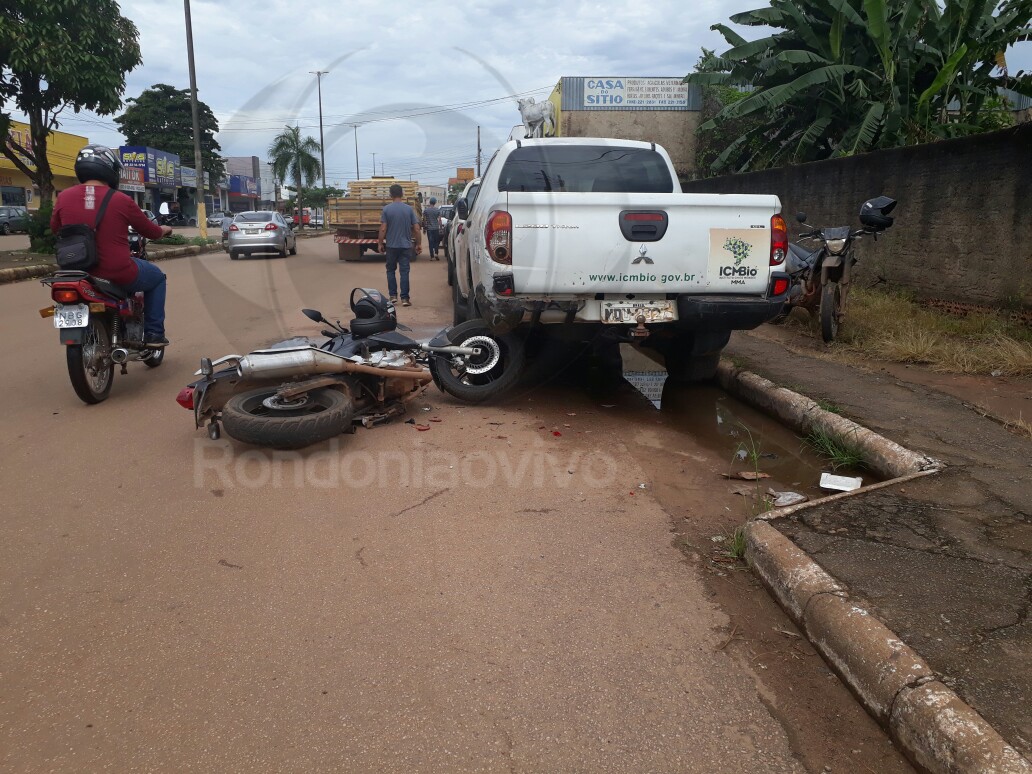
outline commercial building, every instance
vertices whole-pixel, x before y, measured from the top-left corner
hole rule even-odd
[[[417,192],[423,202],[427,202],[431,198],[435,198],[439,204],[444,203],[447,190],[445,186],[425,185],[421,185]]]
[[[652,142],[662,145],[669,154],[679,177],[687,179],[692,177],[695,165],[697,131],[701,121],[702,93],[700,87],[683,84],[681,77],[569,77],[563,76],[549,97],[555,117],[553,132],[546,131],[546,136],[585,137],[605,137]]]
[[[122,182],[120,188],[133,196],[141,207],[158,212],[162,203],[171,204],[178,201],[177,190],[182,184],[182,169],[179,155],[144,146],[121,146],[119,150],[123,168]]]
[[[77,184],[74,172],[74,163],[80,149],[88,144],[88,138],[63,132],[54,131],[49,134],[47,142],[47,157],[54,176],[54,185],[57,192]],[[0,199],[3,205],[23,206],[35,211],[40,206],[39,190],[26,174],[5,156],[0,155]],[[8,143],[10,148],[12,142],[31,152],[32,142],[28,124],[12,120],[10,124]],[[35,166],[27,157],[20,155],[20,160],[30,169],[35,170]]]
[[[228,188],[225,192],[224,209],[231,212],[241,212],[260,209],[260,195],[261,163],[258,156],[247,156],[245,157],[225,157],[225,161],[228,180]]]

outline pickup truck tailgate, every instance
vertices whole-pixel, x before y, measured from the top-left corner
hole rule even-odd
[[[768,289],[771,218],[782,209],[777,196],[662,193],[542,193],[508,192],[504,201],[513,223],[512,266],[516,294],[581,295],[607,293],[675,293],[764,295]]]

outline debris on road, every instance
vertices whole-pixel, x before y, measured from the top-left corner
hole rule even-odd
[[[724,473],[720,474],[725,478],[732,479],[738,479],[750,481],[771,478],[770,474],[757,471],[742,471],[735,473]]]
[[[414,424],[416,430],[417,428],[417,431],[426,431],[431,430],[430,425]]]
[[[827,473],[822,473],[820,481],[820,487],[827,490],[840,491],[846,492],[858,489],[862,486],[862,478],[858,477],[851,477],[839,476]]]
[[[802,494],[790,491],[779,492],[768,488],[767,493],[774,498],[774,507],[786,507],[802,503],[807,501],[808,497]]]

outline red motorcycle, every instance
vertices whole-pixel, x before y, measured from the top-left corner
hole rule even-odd
[[[144,304],[142,292],[131,294],[111,282],[82,271],[58,271],[54,275],[41,279],[42,284],[50,286],[54,304],[39,310],[42,318],[52,317],[61,342],[65,346],[69,378],[78,397],[87,404],[100,403],[108,397],[112,386],[115,366],[120,366],[121,374],[126,374],[128,361],[139,361],[152,368],[160,366],[164,357],[164,349],[149,349],[144,344]]]

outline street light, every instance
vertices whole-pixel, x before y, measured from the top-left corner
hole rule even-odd
[[[371,152],[371,154],[373,158],[373,167],[372,176],[376,177],[376,165],[375,158],[376,154],[375,152]]]
[[[201,154],[199,116],[197,94],[195,63],[194,57],[190,0],[184,0],[185,22],[186,30],[191,100],[193,131],[194,135],[195,189],[195,196],[197,200],[197,218],[200,237],[207,240],[207,222],[204,198],[204,174]]]
[[[319,112],[320,132],[320,145],[323,189],[326,190],[326,177],[325,156],[323,126],[323,116],[321,94],[321,77],[330,71],[311,71],[309,73],[317,75]]]

